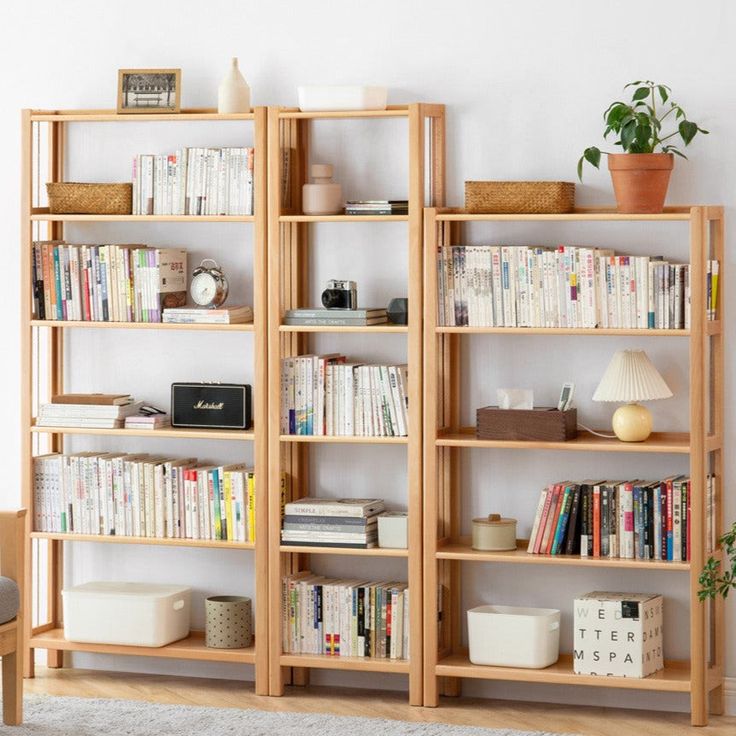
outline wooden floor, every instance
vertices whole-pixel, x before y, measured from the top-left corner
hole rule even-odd
[[[406,702],[406,697],[400,693],[351,689],[338,690],[324,687],[287,688],[288,698],[256,697],[250,684],[233,681],[78,670],[54,670],[38,667],[36,679],[26,681],[26,693],[87,697],[128,699],[173,704],[186,704],[219,707],[253,708],[262,710],[322,713],[427,722],[438,722],[490,728],[513,728],[523,730],[546,730],[590,736],[620,736],[624,734],[645,734],[649,736],[733,736],[736,731],[736,717],[713,718],[711,726],[701,729],[691,729],[687,714],[544,704],[527,704],[466,698],[458,699],[443,699],[441,707],[436,709],[410,707]]]

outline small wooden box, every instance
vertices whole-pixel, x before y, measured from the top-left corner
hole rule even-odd
[[[577,413],[575,408],[564,411],[545,407],[529,410],[506,409],[490,406],[477,409],[476,435],[478,439],[499,440],[544,441],[556,442],[574,439],[577,434]]]

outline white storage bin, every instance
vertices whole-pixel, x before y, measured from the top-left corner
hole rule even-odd
[[[299,108],[303,111],[375,110],[384,110],[387,106],[387,88],[379,86],[341,85],[317,85],[315,86],[298,86],[298,93]]]
[[[188,636],[190,624],[190,589],[186,587],[143,583],[107,582],[91,582],[63,590],[64,635],[67,640],[77,642],[154,647],[161,647]]]
[[[469,659],[473,664],[530,668],[544,668],[556,662],[559,657],[559,639],[560,611],[556,609],[533,608],[493,605],[484,605],[468,610]]]

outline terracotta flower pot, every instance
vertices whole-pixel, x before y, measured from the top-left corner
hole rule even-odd
[[[619,213],[661,213],[663,210],[671,172],[674,165],[674,155],[670,153],[661,153],[639,154],[623,153],[625,154],[608,154],[608,164],[611,175]]]

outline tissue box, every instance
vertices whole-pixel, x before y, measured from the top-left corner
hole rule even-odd
[[[529,441],[565,441],[576,438],[577,432],[577,412],[575,408],[560,412],[555,408],[540,408],[529,410],[503,409],[492,406],[477,409],[477,424],[476,435],[478,439]]]
[[[408,521],[408,516],[406,512],[386,512],[378,515],[378,546],[381,548],[389,548],[406,549],[408,545],[407,525]]]
[[[643,678],[663,668],[663,597],[657,594],[613,593],[596,591],[575,599],[574,606],[574,641],[573,666],[575,674]]]

